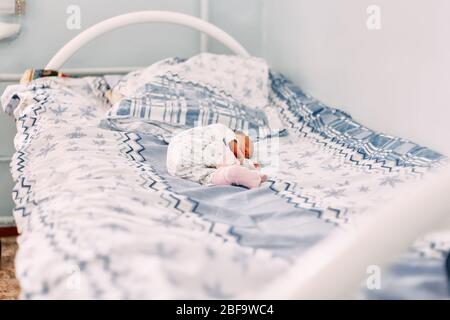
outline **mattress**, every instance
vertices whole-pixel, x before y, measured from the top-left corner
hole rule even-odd
[[[167,140],[152,126],[114,120],[111,116],[112,104],[108,95],[115,87],[121,90],[131,82],[150,81],[145,72],[126,77],[42,78],[27,84],[8,87],[2,98],[4,110],[15,117],[18,131],[15,140],[16,151],[11,164],[11,171],[16,184],[13,193],[15,203],[14,216],[21,233],[16,261],[16,271],[24,299],[72,298],[95,299],[229,299],[258,292],[287,271],[300,256],[338,229],[352,228],[356,217],[367,214],[395,196],[396,190],[407,184],[420,183],[423,175],[438,168],[446,159],[441,154],[406,140],[373,131],[358,123],[347,113],[327,106],[307,95],[282,75],[267,70],[268,103],[267,114],[276,114],[282,126],[274,137],[261,139],[256,144],[256,153],[270,179],[259,188],[250,190],[237,186],[204,186],[168,175],[165,165]],[[417,241],[383,274],[383,287],[375,291],[362,287],[356,298],[449,298],[444,260],[450,248],[449,232],[428,234]],[[184,63],[175,59],[171,64]]]

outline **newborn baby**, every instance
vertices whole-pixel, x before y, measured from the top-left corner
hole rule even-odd
[[[253,144],[250,138],[246,135],[240,132],[235,132],[224,125],[220,124],[214,124],[206,126],[193,128],[182,132],[173,137],[168,147],[167,156],[167,169],[170,174],[206,185],[240,185],[250,188],[256,188],[267,178],[262,174],[258,171],[260,165],[249,160],[253,154]]]

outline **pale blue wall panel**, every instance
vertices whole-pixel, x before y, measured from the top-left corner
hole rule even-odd
[[[10,41],[0,41],[0,72],[20,72],[29,67],[43,67],[57,51],[69,40],[81,31],[98,22],[110,17],[128,12],[143,10],[169,10],[199,16],[200,0],[122,0],[40,0],[27,2],[26,13],[23,19],[23,28],[19,37]],[[82,49],[68,61],[66,67],[95,67],[145,65],[170,56],[179,56],[188,57],[199,52],[200,33],[184,27],[165,24],[147,24],[127,27],[102,36]],[[252,54],[259,55],[261,51],[261,0],[238,1],[234,0],[210,0],[210,21],[227,31],[245,46]],[[65,26],[69,16],[66,12],[69,5],[78,5],[81,11],[81,30],[70,30]],[[213,51],[220,53],[228,51],[211,39],[210,43]]]
[[[12,177],[11,177],[9,169],[9,162],[0,162],[0,218],[6,216],[10,216],[12,213],[13,204],[11,192],[13,185]]]
[[[14,119],[7,115],[2,111],[0,111],[0,217],[11,215],[13,204],[11,193],[13,182],[10,174],[8,158],[13,154],[14,150],[13,139],[16,131]],[[3,92],[4,89],[8,83],[0,83],[0,92]]]
[[[0,157],[5,156],[9,156],[14,152],[13,137],[15,133],[16,129],[15,123],[13,118],[9,116],[1,110],[0,113]],[[0,83],[0,93],[4,92],[4,88],[9,84],[7,83]]]
[[[199,13],[199,2],[195,0],[159,0],[155,1],[137,0],[41,0],[37,1],[27,1],[26,14],[23,19],[23,30],[19,37],[11,41],[5,42],[0,42],[0,72],[20,72],[29,67],[44,67],[53,55],[69,40],[81,31],[98,22],[110,17],[128,12],[142,10],[170,10],[195,15]],[[87,67],[143,65],[147,65],[159,59],[175,55],[192,55],[198,51],[199,35],[194,31],[181,27],[157,24],[131,26],[121,30],[117,30],[103,36],[79,51],[68,63],[66,67]],[[66,26],[66,22],[69,16],[66,12],[69,5],[77,5],[81,9],[81,30],[69,30]]]

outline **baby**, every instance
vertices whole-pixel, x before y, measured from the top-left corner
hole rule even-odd
[[[267,177],[259,172],[260,165],[249,160],[253,154],[253,144],[250,138],[246,135],[240,132],[235,132],[224,125],[220,124],[213,124],[206,126],[193,128],[182,132],[173,137],[168,147],[167,156],[167,169],[170,174],[206,185],[240,185],[250,188],[257,188]]]

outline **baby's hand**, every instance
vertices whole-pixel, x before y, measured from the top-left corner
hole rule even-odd
[[[253,164],[256,169],[260,169],[261,167],[261,165],[257,162],[253,162]]]

